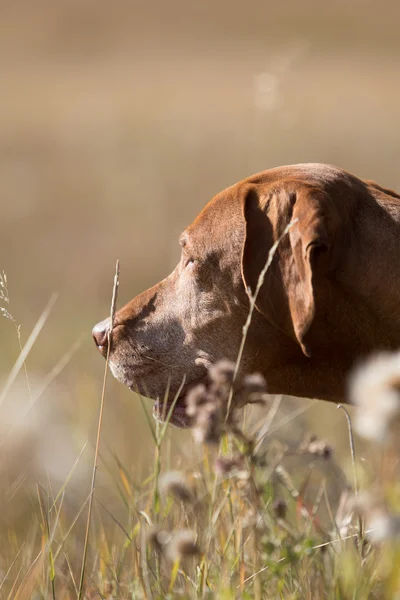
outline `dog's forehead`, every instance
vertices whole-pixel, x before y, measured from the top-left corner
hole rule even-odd
[[[209,202],[185,231],[181,237],[184,242],[189,243],[198,244],[204,246],[224,246],[228,243],[232,243],[241,233],[244,226],[242,208],[240,198],[240,191],[237,185],[223,191],[218,194]]]

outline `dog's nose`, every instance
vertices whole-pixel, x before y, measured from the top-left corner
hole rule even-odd
[[[107,345],[107,339],[110,326],[110,320],[109,318],[95,325],[92,331],[93,338],[97,347],[101,352]]]

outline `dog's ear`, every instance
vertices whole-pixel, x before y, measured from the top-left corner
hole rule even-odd
[[[285,189],[285,185],[271,191],[267,190],[263,193],[251,186],[243,191],[242,204],[246,230],[242,256],[242,276],[247,292],[254,295],[260,275],[268,260],[271,249],[290,223],[288,232],[280,239],[256,299],[255,306],[265,317],[269,323],[298,342],[306,356],[311,356],[311,349],[307,343],[306,337],[316,314],[315,285],[318,277],[324,277],[332,266],[331,251],[334,237],[339,224],[339,215],[330,196],[321,190],[302,184],[301,188],[292,184],[290,189]]]

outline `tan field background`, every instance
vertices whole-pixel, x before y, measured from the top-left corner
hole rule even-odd
[[[16,534],[16,522],[23,534],[36,480],[58,490],[86,441],[90,441],[69,487],[68,502],[77,505],[88,492],[104,364],[91,339],[91,326],[108,315],[115,261],[121,260],[120,305],[167,274],[174,266],[179,254],[177,236],[214,194],[247,175],[276,165],[312,161],[330,162],[387,186],[400,189],[400,4],[364,0],[280,2],[266,0],[195,2],[179,0],[140,1],[68,0],[0,3],[0,269],[7,273],[10,302],[6,307],[21,327],[21,339],[24,344],[53,292],[59,297],[28,358],[27,369],[33,398],[59,361],[80,338],[81,345],[25,418],[30,400],[24,370],[0,406],[0,530],[3,539]],[[154,449],[137,396],[109,379],[101,454],[106,463],[115,452],[136,477],[144,477]],[[275,421],[277,434],[296,441],[309,429],[326,439],[335,449],[346,471],[349,454],[344,415],[333,406],[284,399]],[[0,320],[0,372],[5,382],[20,349],[14,323],[4,318]],[[186,465],[190,434],[170,429],[168,437],[173,449],[173,466]],[[102,461],[97,493],[113,498],[113,484]]]

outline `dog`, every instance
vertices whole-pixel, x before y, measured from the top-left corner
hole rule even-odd
[[[215,196],[180,237],[181,257],[175,269],[166,279],[139,295],[117,312],[110,338],[109,365],[115,377],[131,389],[156,400],[156,409],[168,388],[170,398],[180,393],[170,422],[181,427],[188,424],[184,399],[189,387],[206,380],[209,367],[221,359],[236,361],[249,311],[253,307],[240,364],[241,373],[261,372],[266,379],[269,392],[345,403],[346,377],[354,364],[373,351],[400,347],[400,195],[369,181],[364,181],[341,169],[323,164],[299,164],[267,170],[243,180]],[[106,319],[93,328],[94,342],[104,357],[107,353],[110,320]],[[261,281],[260,276],[269,259],[270,263]]]

